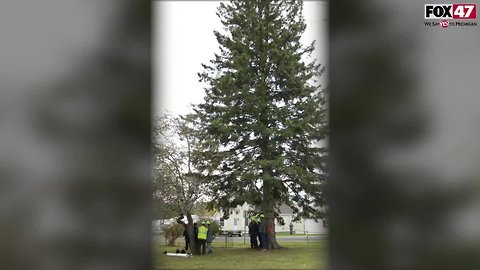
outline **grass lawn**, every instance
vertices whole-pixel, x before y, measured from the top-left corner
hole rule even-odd
[[[225,248],[223,243],[213,243],[213,253],[200,256],[194,256],[190,258],[178,257],[173,257],[162,254],[163,251],[174,252],[177,248],[182,250],[183,241],[179,239],[176,247],[168,247],[163,244],[158,244],[154,247],[155,269],[326,269],[326,242],[310,242],[307,248],[307,243],[297,242],[287,242],[279,241],[279,244],[285,249],[266,251],[264,252],[251,249],[242,243],[235,243],[235,247],[231,248]]]
[[[276,236],[278,237],[279,236],[290,236],[290,233],[288,232],[276,232]],[[295,233],[291,236],[303,236],[307,234],[301,233]],[[317,236],[322,234],[312,234],[310,233],[307,235],[312,236]]]

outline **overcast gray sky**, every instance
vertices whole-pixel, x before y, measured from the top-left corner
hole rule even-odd
[[[154,31],[154,89],[153,110],[156,116],[166,110],[175,115],[191,112],[191,103],[195,104],[202,103],[204,94],[203,84],[198,81],[197,73],[202,71],[201,63],[208,63],[218,51],[218,46],[212,30],[221,30],[219,19],[215,14],[220,1],[154,1],[154,8],[155,12]],[[326,64],[327,56],[327,1],[304,1],[304,15],[307,27],[303,37],[304,45],[316,39],[316,51],[314,55],[317,59],[317,63]]]

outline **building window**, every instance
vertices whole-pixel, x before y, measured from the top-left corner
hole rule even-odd
[[[238,221],[239,219],[238,218],[234,218],[234,226],[237,226],[238,225]]]

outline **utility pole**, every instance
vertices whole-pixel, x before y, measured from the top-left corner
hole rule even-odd
[[[302,220],[303,225],[304,235],[306,233],[305,228],[305,220],[303,217]]]

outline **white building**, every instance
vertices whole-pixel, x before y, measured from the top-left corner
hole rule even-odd
[[[155,232],[162,232],[164,226],[172,224],[172,223],[176,223],[177,218],[173,218],[169,219],[161,219],[153,220],[152,223],[152,231]],[[193,222],[197,222],[199,219],[200,218],[196,215],[192,215]],[[185,216],[182,221],[187,224],[188,222],[188,220],[186,216]]]
[[[327,229],[321,219],[316,222],[312,219],[302,219],[296,222],[292,222],[293,212],[291,208],[285,205],[279,207],[280,215],[284,220],[283,226],[277,219],[276,221],[275,228],[276,232],[289,232],[289,226],[291,222],[295,233],[302,234],[307,232],[316,234],[321,233],[326,233]],[[215,220],[219,221],[222,230],[229,231],[237,231],[248,232],[248,225],[249,221],[248,216],[248,212],[254,209],[246,203],[244,205],[231,209],[230,212],[229,218],[223,220],[223,213],[221,210],[216,212],[213,217]]]
[[[223,211],[221,210],[217,211],[213,216],[213,219],[218,221],[222,230],[232,231],[244,231],[242,232],[248,231],[248,211],[254,209],[249,206],[246,202],[243,206],[237,206],[236,208],[230,209],[230,214],[228,219],[223,219]]]

